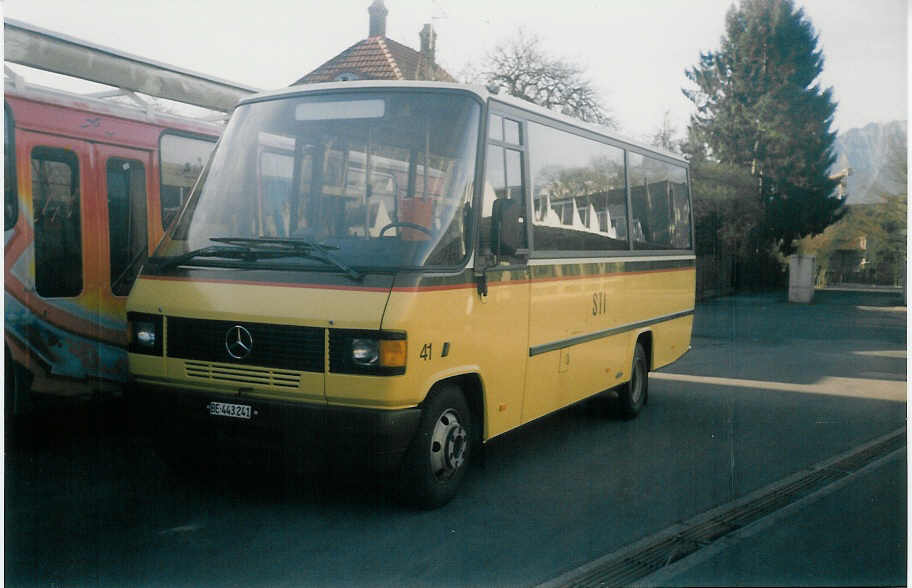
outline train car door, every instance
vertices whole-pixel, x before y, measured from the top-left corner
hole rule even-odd
[[[17,298],[26,304],[25,323],[19,327],[19,335],[28,353],[27,364],[34,375],[33,390],[60,394],[84,393],[81,384],[89,383],[97,374],[98,359],[95,341],[98,336],[99,228],[99,199],[93,150],[90,143],[70,138],[26,131],[17,134],[21,179],[20,186],[25,187],[26,218],[32,237],[30,270],[18,285],[21,289]]]
[[[100,200],[98,226],[102,228],[99,235],[98,286],[98,376],[108,382],[124,382],[127,374],[125,308],[127,296],[140,266],[156,243],[155,223],[150,221],[152,188],[151,184],[152,162],[151,152],[109,145],[95,144],[94,151]]]

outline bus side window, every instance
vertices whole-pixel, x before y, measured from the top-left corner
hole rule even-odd
[[[563,130],[531,121],[528,125],[533,212],[533,247],[538,251],[569,252],[598,252],[628,249],[626,188],[624,154],[623,149]]]
[[[487,150],[486,177],[483,188],[480,224],[479,230],[480,248],[480,254],[487,255],[492,253],[491,232],[491,226],[494,203],[496,199],[502,196],[505,190],[504,151],[502,147],[489,144]]]
[[[634,243],[636,249],[658,250],[689,249],[691,244],[690,210],[686,172],[683,167],[670,164],[653,158],[631,153],[629,157],[630,165],[631,200],[633,209]]]
[[[5,231],[13,228],[18,218],[18,200],[16,176],[14,131],[14,124],[11,111],[8,105],[4,103],[4,186],[5,196],[4,213],[5,219],[4,223]]]
[[[32,150],[31,165],[33,204],[35,267],[35,289],[41,297],[70,297],[79,295],[83,286],[79,172],[78,160],[73,152],[63,149],[43,147],[37,147]]]
[[[514,224],[522,225],[524,213],[522,171],[522,152],[516,150],[488,144],[486,181],[484,188],[480,232],[480,248],[483,253],[488,253],[512,255],[516,249],[522,249],[526,247],[525,231],[509,230],[513,247],[500,248],[502,231],[492,221],[496,218],[501,221],[511,219]],[[499,200],[516,200],[516,205],[507,205]]]
[[[145,254],[147,245],[146,202],[146,174],[144,165],[140,161],[112,158],[107,161],[106,171],[109,226],[110,270],[111,290],[115,296],[124,296],[128,294],[139,265],[138,260]]]
[[[214,140],[197,138],[169,133],[164,133],[160,140],[160,197],[162,221],[162,227],[167,230],[171,222],[187,199],[191,190],[214,147]]]

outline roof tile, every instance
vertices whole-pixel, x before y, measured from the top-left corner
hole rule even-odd
[[[426,59],[418,51],[383,36],[367,37],[351,46],[298,80],[293,85],[334,81],[342,73],[354,73],[361,79],[395,80],[400,79],[413,80],[456,81],[450,74],[436,64],[432,65],[432,72],[427,72]]]

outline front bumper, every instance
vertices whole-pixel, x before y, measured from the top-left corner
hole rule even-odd
[[[126,394],[131,420],[136,427],[172,447],[219,458],[233,459],[237,456],[261,455],[270,459],[280,455],[285,466],[305,471],[338,466],[345,468],[365,467],[377,471],[389,471],[397,468],[416,431],[421,414],[420,408],[393,410],[365,409],[279,401],[232,395],[222,395],[161,385],[139,384],[133,382]],[[252,406],[252,418],[244,419],[210,415],[209,405],[212,401]]]

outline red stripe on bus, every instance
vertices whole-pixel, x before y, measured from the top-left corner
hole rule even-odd
[[[151,276],[145,275],[140,279],[147,280],[172,281],[185,282],[198,282],[224,284],[255,285],[296,288],[352,291],[385,292],[389,291],[389,288],[385,287],[352,286],[308,283],[290,283],[248,280],[220,279],[207,278],[205,279],[184,277],[168,276]]]
[[[456,284],[447,284],[424,286],[394,286],[390,288],[378,287],[336,285],[312,283],[294,283],[246,280],[180,277],[172,276],[147,276],[140,278],[146,280],[213,283],[222,284],[257,285],[263,286],[352,291],[381,292],[391,291],[396,292],[422,292],[454,290],[476,288],[476,282],[464,282]],[[637,271],[617,272],[592,275],[552,277],[532,279],[531,283],[588,279],[608,278],[632,275],[680,271],[695,271],[694,266],[687,267]],[[526,280],[512,280],[508,281],[489,281],[489,287],[527,284]]]

